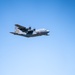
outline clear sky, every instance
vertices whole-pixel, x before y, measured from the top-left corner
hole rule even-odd
[[[75,75],[75,1],[73,0],[0,0],[0,41],[0,75]],[[17,23],[27,27],[32,26],[30,27],[38,29],[41,28],[45,28],[49,30],[50,30],[50,36],[44,36],[32,38],[27,38],[19,36],[15,36],[9,33],[9,32],[14,31],[14,24],[16,24]]]

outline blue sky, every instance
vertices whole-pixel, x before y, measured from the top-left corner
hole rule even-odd
[[[0,35],[1,40],[0,45],[1,43],[0,52],[0,75],[75,75],[75,1],[73,0],[0,0],[0,27],[1,37]],[[16,24],[17,23],[27,27],[31,26],[33,28],[37,28],[35,29],[41,28],[45,28],[50,30],[50,36],[44,36],[32,38],[28,38],[17,36],[15,36],[9,33],[9,32],[14,31],[14,24]]]

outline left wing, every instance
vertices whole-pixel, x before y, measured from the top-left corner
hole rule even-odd
[[[31,30],[31,27],[27,28],[18,24],[15,24],[16,28],[17,26],[19,30],[20,29],[22,32],[27,32],[30,28]]]

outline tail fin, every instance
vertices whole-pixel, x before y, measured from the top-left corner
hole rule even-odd
[[[15,33],[19,33],[19,31],[18,27],[15,27]]]

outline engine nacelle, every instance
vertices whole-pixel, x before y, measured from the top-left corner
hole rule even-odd
[[[36,29],[33,29],[34,32]]]
[[[27,28],[30,30],[31,30],[31,27]]]

